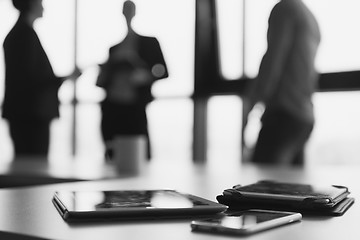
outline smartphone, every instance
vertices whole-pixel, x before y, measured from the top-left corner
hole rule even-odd
[[[191,222],[191,227],[193,231],[202,231],[214,233],[218,233],[238,235],[247,235],[251,234],[272,228],[280,226],[299,221],[302,219],[302,215],[300,213],[292,212],[287,212],[267,210],[252,209],[250,210],[228,213],[216,218],[197,220]]]

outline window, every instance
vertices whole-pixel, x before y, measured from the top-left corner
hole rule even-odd
[[[44,16],[36,22],[35,28],[53,66],[55,73],[59,75],[67,75],[73,70],[76,57],[76,62],[83,71],[83,75],[78,79],[76,92],[79,103],[76,109],[76,143],[77,155],[84,159],[88,157],[101,158],[103,149],[99,128],[100,114],[98,103],[104,96],[102,90],[96,87],[95,83],[98,72],[98,65],[106,60],[109,47],[120,41],[126,35],[126,27],[122,12],[123,0],[65,0],[59,1],[43,0],[44,10]],[[191,126],[187,126],[192,117],[192,107],[189,103],[189,98],[193,92],[193,68],[195,4],[193,0],[170,1],[166,0],[133,0],[137,7],[137,13],[134,19],[134,28],[141,34],[157,37],[161,45],[169,70],[169,78],[154,85],[153,90],[155,97],[168,100],[161,100],[153,102],[149,108],[151,131],[155,133],[159,130],[171,132],[174,124],[165,125],[158,122],[154,116],[154,111],[158,114],[167,114],[164,119],[172,118],[169,114],[168,102],[175,102],[183,120],[176,124],[186,128],[187,132],[181,132],[187,140],[191,134]],[[50,158],[62,160],[70,157],[72,152],[74,110],[71,102],[74,96],[74,84],[67,81],[59,90],[61,118],[52,125],[52,139],[50,149]],[[1,43],[17,19],[18,13],[12,5],[11,0],[2,0],[0,4],[0,39]],[[0,134],[0,152],[10,158],[11,152],[11,145],[7,134]],[[4,64],[1,56],[0,69],[0,103],[3,97]],[[0,128],[6,132],[6,121],[0,121]],[[153,137],[157,139],[162,139],[161,134]],[[85,133],[90,134],[95,137],[89,138]],[[0,52],[2,56],[2,46]]]
[[[279,1],[275,0],[233,0],[225,1],[217,0],[217,10],[220,60],[221,72],[223,77],[228,80],[238,79],[242,76],[255,77],[257,74],[259,64],[266,49],[266,38],[267,22],[271,9]],[[348,71],[360,70],[360,31],[357,31],[357,23],[360,22],[360,15],[357,13],[360,8],[360,2],[356,0],[303,0],[314,14],[317,19],[320,26],[322,37],[322,41],[319,50],[316,64],[320,72],[324,73]],[[241,16],[245,14],[244,22]],[[245,12],[242,11],[245,5]],[[243,63],[240,61],[243,56]],[[244,49],[241,48],[244,43]]]
[[[322,35],[322,41],[320,46],[317,61],[318,70],[323,73],[330,72],[336,72],[360,70],[360,31],[358,31],[358,24],[360,21],[360,15],[358,14],[360,7],[360,2],[356,0],[318,0],[314,1],[310,0],[304,0],[304,1],[316,16],[320,26]]]
[[[360,20],[359,10],[360,4],[358,0],[304,0],[317,19],[321,29],[322,40],[316,61],[317,68],[321,74],[319,92],[314,97],[316,120],[315,128],[309,143],[308,153],[310,162],[334,162],[338,163],[355,162],[359,155],[359,151],[355,151],[360,142],[358,131],[360,129],[356,123],[360,116],[359,112],[352,107],[358,101],[360,85],[359,77],[360,69],[360,32],[357,25]],[[206,93],[210,98],[210,112],[214,111],[215,106],[222,105],[221,111],[227,111],[223,109],[241,109],[241,102],[235,101],[229,101],[228,96],[218,97],[211,97],[218,94],[239,94],[247,81],[256,76],[261,59],[266,49],[266,38],[267,22],[271,9],[278,0],[231,0],[227,1],[215,0],[204,1],[197,0],[203,4],[207,3],[211,7],[213,1],[216,2],[216,12],[215,19],[217,23],[216,38],[207,41],[218,41],[219,46],[207,51],[219,52],[219,59],[214,60],[220,67],[216,81],[206,76],[197,80],[200,89],[207,89]],[[253,119],[253,135],[258,129],[258,119]],[[205,69],[214,64],[203,61],[201,67]],[[328,148],[334,149],[335,154],[329,154]],[[252,142],[257,136],[248,136]],[[231,124],[218,124],[223,127],[227,127]],[[207,18],[213,18],[210,10]],[[232,124],[231,128],[236,129],[236,124]],[[323,92],[323,91],[344,91],[342,92]],[[235,122],[241,123],[241,118]],[[201,28],[201,21],[197,27]],[[208,128],[210,132],[216,130]],[[239,140],[235,138],[231,143]],[[242,14],[241,18],[236,14]],[[215,140],[209,140],[210,144]],[[213,116],[209,121],[213,121]],[[225,100],[226,104],[222,104]]]
[[[244,73],[244,62],[245,52],[243,48],[245,43],[243,36],[244,28],[243,30],[244,24],[243,18],[244,12],[243,6],[244,1],[234,0],[226,0],[228,1],[217,0],[216,3],[217,8],[218,26],[219,49],[220,61],[220,67],[221,75],[226,79],[239,79]]]
[[[137,15],[134,21],[134,27],[140,34],[157,36],[161,45],[169,68],[169,78],[154,85],[153,92],[157,99],[148,107],[150,131],[154,138],[155,155],[163,154],[160,148],[178,152],[190,151],[193,105],[190,97],[196,91],[194,87],[195,17],[196,4],[201,2],[201,7],[209,7],[208,12],[202,11],[205,15],[213,12],[211,3],[215,3],[217,16],[215,30],[217,30],[218,49],[210,49],[217,52],[219,59],[214,59],[221,68],[218,76],[209,76],[217,80],[212,88],[207,80],[197,86],[210,96],[223,93],[232,93],[242,87],[242,80],[256,76],[261,58],[266,48],[266,37],[267,21],[270,11],[277,0],[133,0],[137,6]],[[94,158],[102,158],[103,148],[99,129],[100,111],[97,104],[104,96],[103,91],[95,86],[98,69],[98,65],[106,60],[109,47],[122,39],[125,34],[125,23],[121,13],[123,0],[65,0],[59,1],[43,0],[45,10],[43,18],[36,23],[35,27],[57,75],[66,75],[72,71],[76,61],[84,73],[77,82],[77,95],[79,102],[77,109],[76,126],[78,155],[85,159],[90,156]],[[317,17],[322,33],[322,40],[316,65],[322,73],[328,73],[360,70],[360,34],[358,30],[360,2],[356,0],[303,0]],[[71,148],[74,114],[71,102],[74,94],[74,86],[70,81],[61,86],[59,94],[61,101],[61,118],[52,125],[53,137],[50,153],[52,158],[62,160],[72,154]],[[333,94],[318,93],[314,100],[319,112],[319,124],[311,144],[321,144],[323,134],[329,130],[322,127],[321,119],[334,117],[331,113],[320,110],[332,104],[323,99],[340,99],[347,108],[356,101],[358,92]],[[230,115],[235,108],[241,110],[241,101],[236,97],[228,96],[224,98],[216,97],[210,101],[210,126],[214,131],[208,135],[213,138],[210,144],[217,146],[216,137],[220,130],[215,126],[222,126],[215,120],[220,110]],[[11,0],[1,0],[0,5],[0,40],[1,44],[17,18],[19,13],[12,7]],[[0,121],[0,160],[11,157],[11,144],[6,131],[6,121]],[[4,67],[3,56],[0,60],[0,104],[3,97]],[[170,133],[177,134],[183,147],[178,148],[175,144],[164,140],[170,138]],[[231,136],[233,149],[237,146],[239,131],[237,128],[231,133],[231,129],[224,132],[237,135]],[[240,113],[236,112],[233,119],[229,120],[228,126],[235,127]],[[359,119],[356,111],[345,112],[352,119]],[[341,80],[334,79],[343,86],[347,87],[347,80],[340,76]],[[360,84],[358,80],[350,86],[360,88]],[[89,139],[85,133],[95,136]],[[223,134],[220,139],[228,139]],[[179,112],[173,111],[174,105]],[[0,55],[4,54],[1,46]],[[352,126],[353,122],[344,125]]]

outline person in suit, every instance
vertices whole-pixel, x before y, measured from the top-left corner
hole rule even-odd
[[[146,113],[146,107],[153,99],[151,89],[154,82],[168,77],[168,72],[166,63],[158,40],[154,37],[138,35],[132,27],[132,20],[135,16],[136,12],[136,6],[132,1],[126,0],[123,5],[123,14],[126,20],[128,30],[127,34],[123,40],[109,49],[109,57],[106,63],[102,65],[97,81],[97,85],[105,89],[106,95],[105,99],[101,103],[102,115],[101,128],[104,141],[107,143],[111,142],[116,136],[125,135],[145,135],[147,142],[148,156],[149,160],[151,156],[150,148],[151,150],[148,129],[148,123]]]
[[[50,133],[50,124],[53,119],[59,117],[59,107],[58,90],[64,80],[68,78],[76,78],[81,74],[77,68],[70,76],[64,77],[59,77],[55,75],[46,53],[43,48],[37,34],[33,28],[34,21],[43,16],[43,9],[42,0],[12,0],[14,6],[20,13],[17,21],[6,37],[3,44],[5,64],[5,93],[3,107],[2,117],[8,121],[10,133],[14,146],[15,157],[26,155],[46,156],[48,152]]]
[[[315,119],[312,101],[312,96],[316,89],[318,78],[318,74],[315,68],[315,60],[321,37],[318,24],[314,16],[302,0],[280,0],[273,8],[269,17],[268,24],[267,40],[268,46],[260,65],[258,75],[250,84],[249,88],[244,97],[244,111],[245,127],[247,115],[255,105],[260,102],[266,107],[262,117],[262,124],[251,160],[257,163],[280,164],[304,164],[304,148],[313,128]]]

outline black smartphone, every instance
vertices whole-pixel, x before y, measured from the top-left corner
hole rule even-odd
[[[252,209],[252,210],[241,211],[229,214],[225,214],[217,218],[205,219],[199,220],[195,220],[191,222],[191,227],[193,231],[202,231],[214,233],[218,233],[238,235],[247,235],[262,231],[268,229],[280,226],[299,221],[302,219],[302,215],[300,213],[292,212],[287,212],[267,210]]]

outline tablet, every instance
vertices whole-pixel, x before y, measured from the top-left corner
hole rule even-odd
[[[56,208],[64,220],[69,222],[78,221],[91,221],[117,219],[122,220],[171,218],[179,218],[210,215],[222,212],[227,209],[227,206],[190,194],[180,192],[173,190],[162,189],[160,190],[130,190],[108,191],[56,191],[53,197],[53,202]]]

